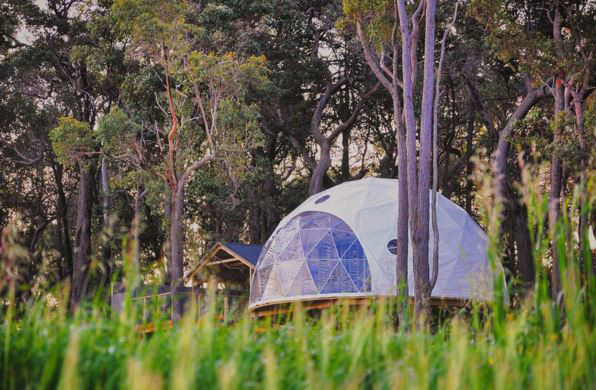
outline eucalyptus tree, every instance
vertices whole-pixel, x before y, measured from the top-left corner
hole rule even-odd
[[[246,154],[244,145],[257,135],[257,119],[255,106],[245,103],[244,97],[249,88],[260,88],[267,82],[265,60],[261,57],[240,58],[234,53],[217,53],[206,50],[213,42],[211,36],[188,21],[194,12],[201,12],[194,5],[185,1],[117,1],[112,8],[113,14],[127,32],[130,42],[129,53],[140,60],[156,63],[163,72],[164,95],[157,103],[163,107],[162,122],[146,124],[153,137],[139,139],[134,130],[128,138],[138,152],[138,156],[133,157],[141,168],[146,169],[161,179],[171,195],[170,238],[172,284],[174,289],[181,283],[183,275],[183,247],[184,235],[183,226],[185,186],[195,172],[211,163],[220,167],[231,179],[244,163]],[[148,152],[156,153],[158,165],[145,164],[144,160]]]
[[[367,73],[357,61],[358,56],[350,42],[352,37],[346,32],[335,28],[336,21],[339,17],[339,11],[332,2],[329,6],[311,12],[310,29],[313,33],[313,41],[311,51],[311,56],[313,63],[320,67],[325,78],[324,87],[320,93],[316,90],[311,91],[316,98],[310,125],[310,131],[313,138],[318,147],[318,158],[305,158],[312,171],[308,190],[310,196],[323,190],[323,181],[331,165],[331,148],[340,134],[347,139],[350,131],[357,123],[360,113],[380,87],[380,82],[366,83]],[[341,114],[332,118],[335,123],[329,126],[325,126],[323,121],[326,111],[330,111],[334,114]],[[339,98],[333,110],[329,110],[333,98]],[[356,84],[364,84],[364,92],[358,92],[363,87]]]
[[[411,236],[413,256],[415,308],[419,318],[429,317],[430,299],[432,289],[428,258],[429,242],[429,194],[435,90],[434,86],[435,50],[435,24],[436,2],[432,0],[420,0],[413,10],[409,10],[405,1],[374,2],[344,1],[344,10],[347,16],[355,25],[369,67],[391,96],[393,101],[393,123],[397,137],[399,172],[397,258],[396,281],[400,292],[404,295],[407,289],[408,223]],[[417,148],[417,120],[414,104],[414,95],[417,78],[418,41],[422,16],[425,16],[423,81],[420,114],[420,142],[419,159]],[[371,46],[371,36],[377,38],[375,44],[381,48],[380,57]],[[403,99],[403,109],[399,89]],[[391,67],[386,66],[386,61],[390,63]],[[384,48],[388,46],[387,54]],[[439,272],[436,266],[434,272]],[[435,275],[431,280],[436,281]]]
[[[44,190],[55,188],[56,193],[50,194],[56,203],[57,220],[61,227],[60,245],[66,264],[59,267],[60,280],[71,276],[73,308],[78,304],[84,293],[84,281],[76,278],[85,276],[87,271],[78,269],[78,265],[89,264],[89,248],[92,241],[91,226],[93,222],[91,212],[95,182],[95,158],[89,155],[83,158],[88,162],[77,167],[65,168],[56,158],[50,145],[49,130],[57,125],[57,117],[70,117],[92,130],[98,116],[116,99],[123,60],[122,49],[114,45],[112,30],[104,17],[106,12],[104,2],[90,8],[86,1],[50,1],[43,5],[33,1],[10,1],[3,2],[3,10],[19,22],[19,33],[7,37],[11,47],[3,58],[3,67],[12,75],[5,81],[10,84],[11,95],[26,100],[38,111],[47,113],[50,118],[49,122],[36,129],[37,147],[29,151],[28,156],[38,160],[35,165],[48,167],[53,176],[44,176],[44,181],[51,178],[54,182],[43,187]],[[78,180],[80,200],[76,205],[77,223],[74,248],[72,248],[69,215],[70,182]],[[35,132],[27,130],[32,137]]]
[[[578,90],[590,91],[591,78],[589,69],[593,67],[594,6],[588,1],[569,1],[505,2],[476,1],[471,10],[485,27],[487,41],[491,44],[499,58],[511,68],[526,92],[518,102],[499,134],[495,158],[496,193],[499,201],[509,207],[511,202],[506,193],[511,180],[506,167],[511,140],[522,127],[519,123],[531,112],[539,113],[537,105],[547,98],[553,98],[553,109],[550,114],[544,110],[540,111],[547,121],[552,132],[542,151],[551,158],[550,179],[549,222],[551,235],[555,232],[560,214],[561,197],[568,184],[570,174],[575,171],[578,176],[577,182],[581,182],[581,164],[574,163],[574,158],[580,150],[581,157],[576,161],[590,161],[584,152],[587,145],[582,126],[581,109],[578,115],[573,107],[577,101],[580,109],[588,95],[580,94],[574,95]],[[558,244],[553,242],[553,257],[551,286],[553,295],[557,296],[561,288],[559,264]],[[531,252],[526,250],[521,258],[522,279],[531,283],[534,279]],[[571,146],[568,135],[574,127],[577,134],[575,147]],[[580,231],[586,228],[584,221],[580,226]],[[518,247],[524,247],[521,238]],[[570,116],[576,116],[571,122]]]

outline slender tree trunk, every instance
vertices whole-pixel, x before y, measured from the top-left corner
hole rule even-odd
[[[177,189],[172,191],[172,203],[171,226],[170,242],[172,259],[171,260],[172,267],[171,271],[172,283],[171,282],[173,297],[173,320],[179,320],[182,315],[182,302],[177,293],[179,288],[182,284],[183,274],[183,254],[184,232],[183,224],[184,212],[184,183],[179,180]]]
[[[411,44],[411,37],[409,29],[409,19],[404,0],[398,0],[398,10],[402,40],[402,58],[403,92],[406,134],[407,177],[410,233],[412,237],[414,265],[418,258],[419,252],[417,229],[418,215],[417,211],[418,205],[417,182],[417,167],[416,160],[417,156],[416,141],[416,131],[414,105],[413,98],[413,86],[411,56],[410,50]],[[416,271],[416,264],[414,266],[415,272],[415,299],[420,298],[420,293]]]
[[[588,280],[587,275],[588,269],[586,268],[584,252],[587,244],[588,224],[588,220],[589,216],[586,212],[587,194],[587,167],[586,160],[588,159],[587,152],[587,147],[585,135],[584,116],[583,100],[584,96],[584,90],[579,91],[573,91],[575,118],[576,116],[576,124],[582,158],[580,164],[580,184],[579,215],[579,221],[578,230],[580,254],[580,268],[583,276],[584,282]]]
[[[509,119],[505,127],[498,133],[498,142],[494,160],[494,166],[496,186],[496,197],[499,204],[507,200],[507,196],[506,192],[507,188],[507,160],[508,156],[509,140],[517,122],[525,117],[531,108],[535,106],[540,101],[547,96],[546,88],[539,88],[528,92]]]
[[[341,171],[342,181],[345,182],[349,180],[351,176],[350,171],[350,158],[349,154],[350,136],[350,132],[351,131],[347,130],[342,133],[342,156]]]
[[[330,147],[329,142],[325,141],[320,144],[320,157],[312,174],[309,184],[309,195],[313,195],[319,193],[324,189],[323,186],[325,175],[331,164],[330,151]]]
[[[435,16],[436,4],[435,0],[427,0],[425,18],[425,47],[424,70],[421,119],[420,154],[418,184],[417,234],[416,240],[418,253],[414,263],[414,275],[416,283],[416,304],[415,309],[418,314],[423,316],[422,320],[427,320],[430,316],[430,307],[431,291],[429,271],[429,200],[432,142],[433,118],[434,74],[435,28]]]
[[[392,93],[394,115],[393,124],[397,139],[399,180],[398,181],[398,197],[397,244],[396,278],[397,290],[399,295],[407,299],[408,295],[408,248],[409,244],[408,235],[408,190],[407,167],[406,132],[403,124],[401,121],[401,110],[399,98],[396,92],[394,97]]]
[[[77,220],[75,238],[75,253],[73,265],[73,274],[71,290],[71,310],[76,309],[86,294],[86,288],[89,266],[89,258],[91,243],[91,196],[93,184],[93,178],[92,167],[88,166],[91,162],[81,161],[79,164],[79,190],[77,206]]]
[[[248,225],[249,243],[260,243],[261,239],[261,222],[262,206],[260,201],[261,197],[261,194],[259,194],[258,190],[254,189],[248,192],[247,196],[249,201],[251,205],[248,209]]]
[[[404,304],[408,296],[408,258],[409,242],[408,238],[409,212],[409,206],[411,201],[409,197],[408,154],[407,142],[409,129],[408,125],[404,125],[402,118],[406,112],[402,109],[398,91],[398,55],[397,32],[398,6],[396,2],[394,29],[392,35],[392,48],[393,52],[392,71],[390,81],[380,68],[370,49],[360,21],[357,22],[357,33],[362,46],[367,63],[378,80],[391,95],[393,106],[393,119],[392,124],[397,140],[397,161],[399,178],[398,185],[398,210],[397,229],[396,280],[397,294],[404,298]],[[412,92],[412,84],[411,77],[403,78],[408,86],[411,98]],[[405,101],[406,92],[404,86],[404,101],[409,104],[408,108],[412,110],[408,115],[413,114],[413,100]],[[405,306],[401,306],[399,314],[401,323],[405,312]],[[410,61],[409,54],[402,53],[402,62]],[[402,38],[402,46],[407,45],[409,51],[410,44],[409,39],[406,44]],[[406,119],[411,117],[405,115]],[[415,202],[411,203],[415,206]]]
[[[560,200],[561,192],[562,170],[561,161],[553,155],[550,180],[551,178],[551,197],[549,203],[549,224],[553,239],[552,245],[553,259],[553,266],[551,274],[551,289],[553,298],[556,299],[561,289],[561,284],[558,247],[556,240],[556,226],[560,216]],[[555,116],[562,112],[562,108],[555,102]],[[554,143],[558,141],[560,136],[558,129],[555,129]],[[558,101],[559,88],[555,87],[555,101]]]
[[[470,95],[468,117],[468,122],[466,140],[466,196],[465,209],[468,214],[472,214],[473,184],[472,176],[473,170],[473,164],[471,159],[473,154],[473,139],[475,122],[476,108],[472,97]]]
[[[270,162],[267,167],[270,171],[268,175],[265,176],[265,180],[264,187],[266,204],[267,206],[265,212],[265,225],[259,243],[264,244],[273,232],[279,221],[279,219],[275,205],[276,190],[275,175],[273,171],[273,166]]]
[[[513,224],[517,253],[517,265],[519,272],[520,278],[525,288],[531,288],[535,282],[535,264],[532,249],[532,243],[528,226],[528,216],[526,206],[516,201],[512,211]]]
[[[439,174],[438,161],[438,143],[439,121],[439,113],[441,94],[441,85],[442,67],[444,58],[447,34],[456,21],[459,3],[456,1],[453,17],[449,27],[445,29],[441,42],[441,46],[436,79],[436,85],[432,113],[432,170],[433,174],[432,179],[432,201],[431,205],[432,217],[433,241],[433,268],[432,275],[430,279],[430,295],[436,284],[438,279],[439,267],[439,240],[440,242],[437,213],[437,198]],[[473,115],[471,121],[473,126]]]
[[[62,253],[66,263],[60,269],[60,278],[63,280],[72,275],[73,265],[73,251],[70,237],[70,233],[68,217],[68,206],[63,184],[62,181],[62,166],[52,161],[52,166],[58,197],[57,211],[60,223],[60,229]]]
[[[166,241],[164,247],[165,254],[166,260],[166,272],[165,277],[164,284],[168,285],[172,283],[172,252],[171,247],[172,205],[172,193],[170,188],[167,184],[164,196],[164,207],[165,221]]]
[[[110,229],[109,212],[110,204],[109,181],[109,176],[106,157],[104,156],[101,160],[101,171],[102,201],[103,229],[108,237],[103,248],[103,264],[105,268],[106,277],[108,284],[111,278],[111,253],[110,238],[111,234]]]
[[[183,275],[183,219],[184,197],[184,189],[180,187],[175,191],[173,191],[172,202],[171,229],[170,237],[171,241],[172,271],[172,278],[173,284],[179,283]]]
[[[561,283],[559,259],[558,246],[556,240],[556,226],[560,216],[560,207],[562,168],[561,162],[557,157],[553,155],[551,173],[551,197],[549,203],[549,223],[553,240],[552,244],[553,260],[553,265],[551,275],[551,289],[553,298],[556,302],[561,289]],[[556,125],[554,132],[554,143],[559,142],[561,130],[559,122],[565,107],[564,76],[560,70],[558,70],[554,90],[554,97],[555,103],[554,108]],[[561,46],[561,17],[560,6],[557,0],[555,7],[555,13],[553,23],[553,38],[557,47]]]
[[[140,251],[141,247],[140,240],[141,226],[142,222],[141,217],[141,206],[142,200],[148,191],[147,189],[141,190],[141,186],[137,184],[136,189],[134,203],[134,211],[133,230],[134,234],[133,239],[134,251],[133,260],[136,272],[140,272]]]
[[[398,0],[398,13],[400,24],[402,48],[401,52],[402,56],[402,65],[403,93],[406,134],[407,176],[409,216],[409,229],[411,238],[413,253],[414,286],[415,308],[417,320],[422,316],[419,316],[425,304],[425,297],[428,295],[421,280],[422,273],[419,267],[420,253],[420,237],[418,229],[418,184],[416,134],[416,122],[414,109],[413,92],[414,85],[413,72],[414,64],[411,63],[412,54],[411,53],[411,36],[409,28],[409,17],[404,0]],[[428,191],[426,194],[428,201]]]

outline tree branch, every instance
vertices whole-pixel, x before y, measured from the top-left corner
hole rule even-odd
[[[331,145],[335,139],[339,136],[339,134],[345,131],[353,126],[361,110],[366,103],[371,97],[374,93],[378,91],[381,85],[379,80],[371,89],[364,94],[353,111],[350,117],[344,122],[335,128],[331,134],[326,138]]]
[[[363,48],[365,58],[372,71],[379,81],[381,82],[385,89],[391,93],[389,94],[394,94],[394,90],[392,86],[392,82],[387,78],[383,72],[379,67],[378,62],[374,57],[373,53],[372,53],[368,44],[368,41],[362,28],[361,22],[358,19],[356,23],[357,34]]]
[[[334,84],[329,83],[326,87],[324,92],[319,101],[316,108],[311,121],[311,129],[314,139],[320,144],[324,142],[325,138],[320,129],[320,125],[324,109],[332,95],[338,91],[342,86],[342,85],[348,81],[346,77],[344,77]]]

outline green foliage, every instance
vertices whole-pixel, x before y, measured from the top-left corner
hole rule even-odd
[[[49,136],[52,143],[52,147],[58,159],[63,165],[70,166],[75,162],[81,162],[85,157],[90,155],[94,152],[97,145],[95,137],[88,123],[79,121],[72,117],[60,117],[58,120],[58,126],[51,130]]]
[[[188,58],[188,66],[186,70],[186,74],[192,82],[204,85],[213,92],[217,92],[223,96],[234,96],[241,99],[248,92],[249,88],[260,89],[266,86],[268,81],[267,76],[268,71],[266,65],[266,60],[264,56],[251,56],[243,61],[234,52],[229,52],[222,55],[218,55],[212,52],[207,54],[197,51],[193,51]]]
[[[116,0],[111,9],[112,16],[120,28],[127,33],[135,45],[143,51],[140,55],[146,55],[160,62],[166,61],[166,55],[175,55],[180,50],[184,50],[187,46],[183,38],[190,26],[185,21],[185,14],[188,10],[188,1],[178,0],[171,1],[167,0]],[[133,55],[138,54],[133,51]]]
[[[338,21],[338,27],[344,29],[351,25],[353,25],[358,21],[362,24],[367,37],[373,42],[378,45],[389,42],[391,37],[395,21],[393,11],[394,2],[383,0],[376,0],[372,1],[362,0],[343,0],[342,2],[344,17]]]
[[[122,109],[115,107],[109,113],[105,115],[99,120],[97,129],[96,138],[102,146],[102,151],[110,155],[118,155],[125,152],[125,149],[129,147],[127,141],[130,137],[135,137],[140,130],[140,126],[131,120]]]
[[[473,0],[468,7],[469,14],[485,26],[485,39],[495,52],[500,60],[512,68],[528,73],[536,84],[543,82],[557,72],[564,72],[566,76],[581,79],[584,67],[594,66],[592,56],[588,57],[588,53],[592,52],[596,46],[593,31],[596,8],[580,6],[580,2],[564,6],[568,13],[563,13],[562,28],[562,38],[559,45],[554,41],[552,20],[554,5],[552,1],[544,0],[529,2],[524,1],[482,0]]]

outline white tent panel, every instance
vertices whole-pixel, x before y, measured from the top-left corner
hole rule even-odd
[[[390,250],[389,242],[396,239],[397,231],[397,180],[368,178],[342,184],[310,197],[282,220],[265,246],[256,267],[250,304],[251,308],[263,305],[289,301],[349,296],[392,295],[396,293],[395,279],[396,257]],[[432,293],[433,297],[488,300],[492,299],[493,273],[490,269],[486,252],[488,240],[484,232],[465,211],[438,193],[437,200],[437,214],[439,230],[439,273],[437,283]],[[410,296],[415,291],[412,264],[412,253],[410,249],[408,263],[408,287]],[[431,273],[432,267],[433,235],[431,228],[429,254]],[[271,272],[273,264],[276,272]]]

